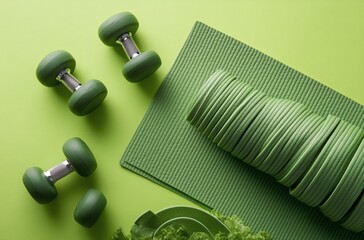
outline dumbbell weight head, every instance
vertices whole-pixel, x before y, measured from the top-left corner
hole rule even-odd
[[[123,74],[128,81],[133,82],[138,82],[144,79],[153,73],[160,67],[161,63],[160,57],[159,56],[156,52],[152,51],[147,51],[142,53],[125,64],[122,70]]]
[[[44,57],[38,65],[36,72],[36,75],[39,81],[44,85],[48,87],[52,87],[56,86],[62,82],[57,79],[57,75],[64,70],[69,69],[72,74],[74,71],[76,66],[76,62],[72,55],[65,51],[61,50],[57,50],[48,54],[48,55]]]
[[[123,74],[128,81],[133,82],[137,82],[142,80],[153,73],[159,68],[161,64],[161,60],[158,54],[154,51],[140,52],[132,38],[138,29],[139,25],[138,21],[134,15],[128,12],[121,12],[111,17],[104,22],[100,25],[98,33],[101,40],[105,45],[110,46],[115,46],[119,44],[123,46],[124,50],[130,59],[129,63],[126,63],[122,70]]]
[[[54,87],[61,83],[63,83],[72,93],[72,95],[68,102],[70,110],[75,114],[81,116],[88,114],[95,109],[102,103],[106,96],[108,91],[107,90],[103,83],[97,80],[91,80],[82,85],[72,75],[73,72],[76,66],[76,62],[72,55],[63,50],[60,50],[52,52],[42,59],[37,68],[36,73],[37,78],[42,84],[48,87]]]
[[[93,173],[94,171],[97,167],[97,163],[95,158],[93,154],[90,149],[84,141],[79,138],[75,137],[70,139],[64,143],[63,148],[63,152],[67,159],[72,165],[74,169],[77,173],[83,177],[86,177]]]
[[[72,94],[68,102],[69,107],[72,112],[77,115],[82,116],[86,115],[96,109],[104,100],[107,94],[107,90],[103,83],[97,80],[89,80],[80,88]]]
[[[23,183],[30,194],[38,203],[43,204],[48,203],[55,199],[57,195],[57,190],[55,186],[55,182],[72,172],[75,171],[80,175],[84,177],[89,176],[97,167],[96,159],[87,145],[79,138],[71,138],[63,144],[63,151],[67,159],[66,161],[45,172],[40,167],[32,167],[26,170],[23,176]]]
[[[139,23],[137,19],[134,15],[129,12],[122,12],[112,16],[105,21],[100,25],[98,33],[101,40],[104,44],[111,47],[119,45],[117,42],[122,35],[126,33],[130,33],[133,35],[136,33],[139,27]]]
[[[51,183],[45,175],[42,169],[38,167],[32,167],[28,169],[27,169],[23,176],[23,182],[30,195],[39,203],[41,204],[45,204],[50,202],[56,198],[57,194],[57,190],[52,182]]]
[[[81,199],[75,209],[74,214],[74,219],[81,225],[88,228],[92,227],[96,222],[100,216],[106,206],[107,202],[107,201],[104,195],[99,191],[91,188],[85,194]]]

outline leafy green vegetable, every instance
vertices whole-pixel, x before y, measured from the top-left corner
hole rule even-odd
[[[119,230],[118,228],[112,237],[112,240],[128,240],[131,238],[128,236],[129,237],[125,236],[125,235],[122,229],[120,227]]]
[[[270,240],[272,239],[268,233],[264,231],[260,231],[256,233],[249,227],[245,225],[241,219],[235,215],[231,216],[231,217],[221,214],[216,211],[212,211],[211,213],[222,222],[226,225],[230,232],[229,234],[220,233],[215,235],[213,239],[208,234],[201,232],[197,232],[190,234],[184,226],[178,225],[170,225],[161,230],[160,234],[152,238],[149,233],[146,237],[140,234],[125,236],[122,230],[120,229],[117,230],[111,240]]]
[[[203,233],[194,233],[190,235],[187,230],[184,226],[176,225],[170,225],[161,230],[161,232],[156,237],[155,235],[155,240],[168,240],[172,239],[181,240],[211,240],[207,234]]]
[[[226,225],[231,232],[230,234],[226,236],[226,234],[219,234],[215,236],[215,240],[270,240],[272,239],[270,235],[266,232],[264,231],[260,231],[256,233],[254,233],[250,227],[246,226],[243,222],[238,216],[234,215],[230,217],[224,215],[219,213],[218,212],[213,210],[211,213]]]

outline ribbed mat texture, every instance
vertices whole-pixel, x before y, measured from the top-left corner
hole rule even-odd
[[[186,121],[189,104],[203,83],[214,72],[219,69],[224,69],[256,88],[274,97],[290,99],[304,104],[325,118],[330,113],[364,129],[364,107],[314,80],[260,52],[198,21],[194,27],[172,68],[166,77],[122,158],[121,165],[141,175],[191,199],[204,206],[216,209],[226,214],[236,214],[243,219],[248,226],[270,232],[274,239],[364,239],[364,234],[351,232],[330,221],[316,208],[308,207],[289,195],[287,188],[277,183],[275,179],[249,166],[216,146]]]

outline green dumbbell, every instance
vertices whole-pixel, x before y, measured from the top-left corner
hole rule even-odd
[[[126,63],[122,70],[123,74],[128,81],[132,82],[136,82],[140,81],[150,75],[154,72],[159,68],[161,64],[161,60],[159,56],[156,52],[152,51],[148,51],[141,53],[135,43],[132,37],[137,31],[139,26],[138,21],[134,15],[128,12],[121,12],[111,17],[104,22],[100,25],[98,33],[101,40],[105,45],[110,46],[122,45],[125,52],[130,59],[130,61]]]
[[[36,75],[40,82],[47,87],[54,87],[61,83],[62,83],[73,93],[68,102],[70,110],[76,115],[81,116],[88,114],[99,106],[105,98],[108,92],[103,83],[97,80],[91,80],[82,85],[72,74],[76,66],[76,62],[71,54],[63,50],[59,50],[51,53],[42,59],[37,68]]]
[[[63,144],[63,151],[67,159],[49,170],[44,172],[43,170],[38,167],[32,167],[26,170],[23,176],[23,183],[30,194],[38,203],[43,204],[49,203],[57,197],[57,190],[54,183],[76,170],[76,172],[80,175],[84,177],[88,176],[96,169],[97,165],[95,158],[86,143],[79,138],[71,138]]]
[[[104,195],[99,191],[91,188],[85,194],[81,199],[78,204],[74,212],[74,219],[81,225],[88,228],[93,226],[96,222],[100,216],[106,206],[107,202],[107,201]]]

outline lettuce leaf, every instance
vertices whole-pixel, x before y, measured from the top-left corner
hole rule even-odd
[[[219,234],[215,236],[215,240],[270,240],[272,239],[270,235],[266,232],[264,231],[260,231],[256,233],[249,227],[245,225],[241,219],[238,216],[234,215],[229,217],[222,214],[218,212],[213,210],[211,213],[227,226],[231,233],[230,234],[226,236],[226,234]]]
[[[250,227],[246,226],[243,222],[239,217],[235,215],[231,216],[227,216],[217,212],[218,211],[212,211],[211,213],[227,226],[230,231],[229,234],[220,233],[216,235],[212,238],[208,234],[201,232],[197,232],[190,234],[184,226],[178,225],[170,225],[163,229],[158,235],[153,238],[149,236],[145,236],[138,234],[131,235],[125,236],[121,228],[116,231],[111,240],[272,240],[271,236],[267,232],[263,231],[254,232]]]

